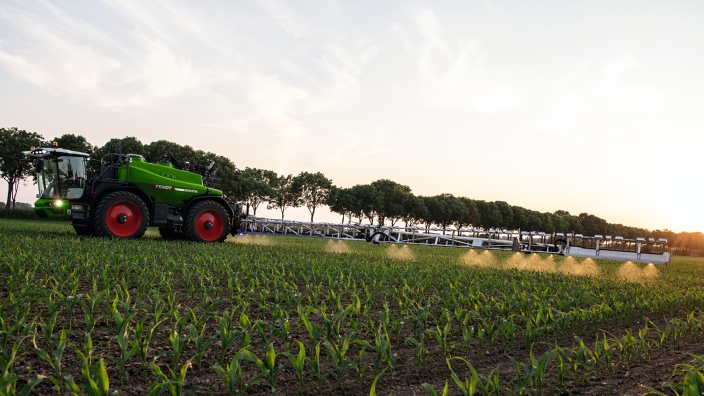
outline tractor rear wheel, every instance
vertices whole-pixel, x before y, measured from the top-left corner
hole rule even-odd
[[[222,205],[212,200],[206,200],[195,203],[187,212],[183,227],[183,231],[187,239],[199,242],[221,242],[225,240],[230,230],[230,218],[228,213]]]
[[[142,199],[133,193],[125,191],[119,191],[108,194],[100,200],[95,209],[93,221],[93,227],[97,236],[131,239],[143,236],[146,231],[149,221],[149,212]]]

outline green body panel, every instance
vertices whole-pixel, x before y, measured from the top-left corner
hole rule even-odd
[[[38,217],[55,219],[60,220],[71,220],[71,214],[68,200],[60,200],[45,198],[39,198],[34,205],[35,213],[37,213]],[[42,211],[46,216],[38,214]]]
[[[169,162],[148,163],[142,157],[130,157],[130,163],[120,166],[117,178],[139,187],[154,199],[155,203],[175,205],[180,205],[185,201],[195,196],[209,195],[216,196],[222,196],[222,190],[204,187],[201,175],[187,171],[177,169]]]

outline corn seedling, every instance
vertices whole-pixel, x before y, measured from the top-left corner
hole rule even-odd
[[[303,371],[305,366],[306,358],[306,354],[305,347],[302,342],[298,341],[299,349],[298,355],[294,355],[288,352],[283,353],[289,360],[293,367],[295,375],[299,385],[299,389],[300,393],[303,393],[304,381],[305,380]]]
[[[432,396],[447,396],[449,392],[449,384],[447,380],[446,380],[443,388],[442,393],[438,394],[432,387],[432,386],[427,383],[422,383],[421,387]]]
[[[261,378],[264,376],[264,373],[260,373],[256,376],[248,381],[245,381],[242,366],[242,362],[245,357],[247,351],[246,349],[242,349],[235,354],[230,363],[223,367],[218,364],[213,365],[213,369],[221,378],[224,382],[230,396],[242,396],[250,387],[259,383]]]
[[[189,360],[182,365],[179,371],[175,372],[169,368],[170,376],[165,375],[161,369],[156,363],[156,359],[149,364],[153,375],[156,378],[151,387],[150,386],[149,396],[157,396],[162,389],[166,388],[172,396],[181,396],[183,391],[183,386],[188,369],[191,365],[191,361]]]
[[[255,363],[261,371],[262,377],[269,386],[271,390],[272,394],[276,394],[276,388],[278,379],[284,368],[283,363],[277,366],[276,363],[277,354],[272,343],[267,345],[264,360],[259,359],[247,350],[243,351],[245,358]]]
[[[62,329],[58,344],[55,350],[50,354],[39,348],[36,343],[36,339],[33,339],[34,346],[36,354],[50,365],[54,371],[55,376],[46,376],[54,384],[56,389],[60,392],[63,388],[62,366],[61,361],[66,345],[66,331]]]
[[[20,370],[20,372],[16,372],[14,367],[18,352],[24,339],[22,339],[12,345],[8,353],[7,349],[0,350],[0,368],[2,371],[2,375],[0,378],[0,394],[11,396],[26,396],[30,394],[33,387],[39,384],[45,377],[43,376],[36,376],[30,379],[23,388],[17,391],[17,381],[25,369]]]

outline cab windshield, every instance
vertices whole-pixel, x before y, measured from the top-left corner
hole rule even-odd
[[[76,199],[82,196],[86,180],[86,173],[85,158],[74,156],[61,156],[57,158],[50,157],[38,160],[37,169],[37,180],[40,197],[50,199]]]

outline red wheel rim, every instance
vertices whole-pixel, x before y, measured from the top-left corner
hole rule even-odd
[[[200,239],[204,241],[217,241],[221,236],[225,227],[223,216],[217,210],[208,209],[199,213],[196,219],[196,232]]]
[[[107,211],[106,218],[106,222],[109,229],[115,236],[122,237],[128,237],[133,235],[140,229],[142,222],[142,216],[140,211],[134,203],[127,201],[120,201],[113,204]]]

